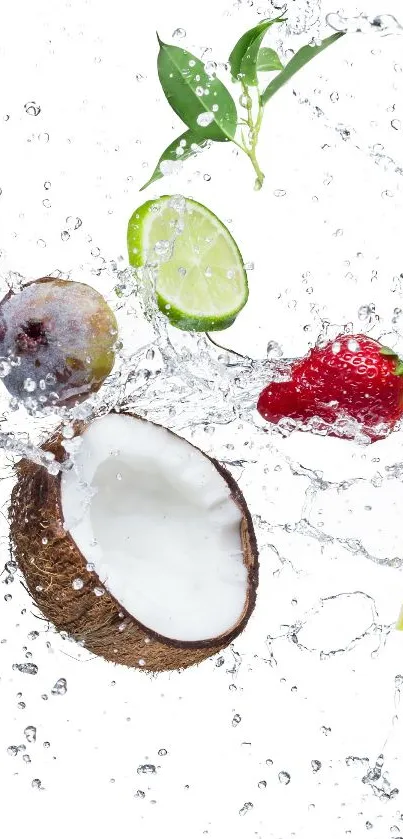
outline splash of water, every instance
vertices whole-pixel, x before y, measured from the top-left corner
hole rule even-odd
[[[403,27],[396,18],[396,17],[390,14],[380,14],[371,19],[368,15],[362,13],[358,16],[348,17],[342,15],[337,12],[333,12],[326,15],[326,23],[333,29],[338,32],[373,34],[378,34],[383,37],[389,35],[403,35]]]

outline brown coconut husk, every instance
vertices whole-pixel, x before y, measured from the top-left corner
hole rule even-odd
[[[136,621],[105,588],[95,573],[87,571],[85,559],[69,534],[63,528],[60,492],[60,475],[51,476],[45,468],[25,459],[21,460],[16,467],[17,481],[12,493],[9,513],[11,546],[31,597],[42,613],[59,631],[65,632],[89,651],[109,661],[154,672],[181,669],[199,663],[228,645],[244,628],[254,608],[258,581],[258,552],[251,517],[240,489],[230,474],[216,460],[210,459],[229,486],[233,499],[242,512],[241,535],[245,564],[248,571],[248,590],[244,612],[236,626],[227,634],[210,641],[183,643],[164,638]],[[60,434],[42,448],[54,454],[60,462],[67,457]],[[72,588],[72,581],[77,578],[83,580],[83,586],[79,591]],[[83,423],[76,423],[75,434],[81,434],[85,427]],[[104,594],[98,598],[93,592],[96,587],[104,589]]]

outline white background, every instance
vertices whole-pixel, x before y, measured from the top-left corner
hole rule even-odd
[[[234,648],[190,671],[153,677],[92,659],[41,623],[18,578],[10,587],[0,583],[0,797],[3,828],[12,836],[95,836],[258,837],[371,836],[375,839],[403,835],[401,794],[391,800],[378,796],[402,784],[402,728],[394,679],[402,670],[403,639],[392,629],[403,595],[400,569],[389,567],[392,557],[400,561],[402,431],[368,449],[342,441],[297,433],[286,439],[263,434],[259,424],[244,422],[207,435],[201,425],[192,431],[199,445],[225,460],[229,441],[245,469],[234,468],[255,518],[261,550],[261,584],[256,614]],[[185,164],[182,174],[139,194],[161,151],[182,130],[160,92],[156,70],[156,28],[165,42],[179,26],[188,34],[175,42],[211,61],[224,62],[240,33],[274,11],[262,2],[156,0],[152,3],[24,0],[3,13],[0,53],[2,83],[0,93],[0,270],[4,293],[11,270],[30,280],[59,269],[63,276],[90,281],[112,301],[115,276],[107,267],[111,259],[125,267],[126,221],[143,198],[177,191],[206,203],[229,225],[251,270],[249,305],[222,341],[257,358],[265,355],[268,340],[276,341],[287,358],[305,353],[328,320],[332,336],[349,324],[403,350],[400,310],[402,306],[401,200],[402,130],[391,127],[391,119],[402,120],[402,36],[350,35],[326,52],[269,103],[260,145],[260,160],[267,177],[263,192],[255,194],[251,166],[224,144]],[[285,48],[295,48],[326,29],[323,16],[335,6],[290,0]],[[9,414],[6,391],[2,393],[3,431],[15,427],[37,440],[42,426],[22,413]],[[137,347],[142,326],[126,309],[119,313],[126,347]],[[397,1],[348,7],[348,14],[400,13]],[[383,750],[385,771],[374,790],[361,780]],[[11,665],[25,661],[26,646],[39,670],[36,676],[18,673]],[[3,458],[4,515],[12,482],[10,462]],[[31,763],[7,754],[8,746],[25,744]],[[63,676],[69,688],[64,696],[51,696],[52,685]],[[29,745],[22,733],[28,724],[37,727],[37,742]],[[298,645],[287,639],[287,626],[302,625]],[[308,470],[320,470],[333,485],[320,487]],[[23,106],[32,100],[41,107],[38,116],[29,115]],[[144,763],[156,766],[155,775],[137,773]],[[7,562],[7,523],[4,519],[2,547]],[[83,224],[75,231],[66,217],[79,217]],[[359,307],[373,305],[366,318],[359,317]],[[288,785],[279,782],[280,772],[290,773]],[[323,767],[314,773],[310,761],[319,760]],[[322,653],[350,648],[328,658]],[[43,791],[31,786],[39,778]]]

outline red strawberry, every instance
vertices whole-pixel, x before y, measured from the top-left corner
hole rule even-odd
[[[323,347],[316,347],[305,357],[292,365],[291,381],[270,383],[260,394],[257,409],[264,418],[275,424],[285,417],[304,422],[313,417],[318,417],[331,425],[341,419],[351,419],[357,421],[366,435],[373,441],[385,436],[403,414],[403,364],[395,353],[378,342],[364,335],[343,335]],[[354,429],[340,428],[329,433],[339,436],[354,437]]]

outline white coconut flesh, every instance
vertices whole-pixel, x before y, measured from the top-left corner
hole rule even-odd
[[[169,639],[185,643],[214,639],[228,633],[237,626],[244,614],[248,597],[248,574],[244,561],[241,537],[242,514],[225,480],[208,457],[185,441],[165,429],[134,417],[109,414],[92,422],[83,433],[74,460],[74,467],[62,475],[61,500],[64,525],[87,563],[92,563],[95,572],[105,587],[129,615],[151,630]]]

